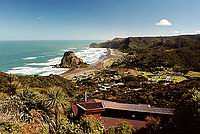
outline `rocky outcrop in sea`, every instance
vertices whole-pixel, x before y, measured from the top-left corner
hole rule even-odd
[[[76,56],[74,52],[72,51],[67,51],[66,53],[65,51],[63,58],[62,57],[61,62],[58,66],[57,64],[56,67],[67,68],[75,68],[86,67],[87,65],[87,63],[84,63],[83,60]]]

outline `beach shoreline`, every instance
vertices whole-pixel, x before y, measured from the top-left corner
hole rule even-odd
[[[107,68],[105,67],[104,66],[104,62],[109,59],[113,57],[112,52],[113,51],[109,48],[107,48],[107,54],[100,57],[98,61],[95,63],[89,65],[88,67],[84,68],[75,68],[67,70],[67,71],[62,74],[60,74],[60,76],[65,78],[68,79],[72,79],[73,77],[77,77],[83,75],[85,75],[86,76],[91,74],[95,72],[96,71],[103,70]]]

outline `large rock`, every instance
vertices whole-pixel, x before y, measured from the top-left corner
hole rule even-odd
[[[59,64],[59,67],[66,68],[75,68],[84,67],[88,65],[82,61],[83,60],[79,58],[73,53],[75,52],[70,51],[66,51],[68,52],[65,52],[63,57],[61,61],[61,64]]]

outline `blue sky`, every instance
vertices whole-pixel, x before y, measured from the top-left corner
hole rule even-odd
[[[70,39],[111,39],[115,37],[139,36],[156,35],[170,35],[181,34],[200,33],[200,0],[0,0],[0,40],[27,40]]]

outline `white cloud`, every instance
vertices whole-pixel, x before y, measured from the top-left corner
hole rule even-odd
[[[171,26],[172,24],[169,20],[165,19],[161,19],[160,21],[155,24],[158,26]]]
[[[199,30],[197,31],[196,32],[196,33],[200,33],[200,30]]]
[[[40,16],[38,16],[37,19],[40,20],[44,19],[44,17]]]

